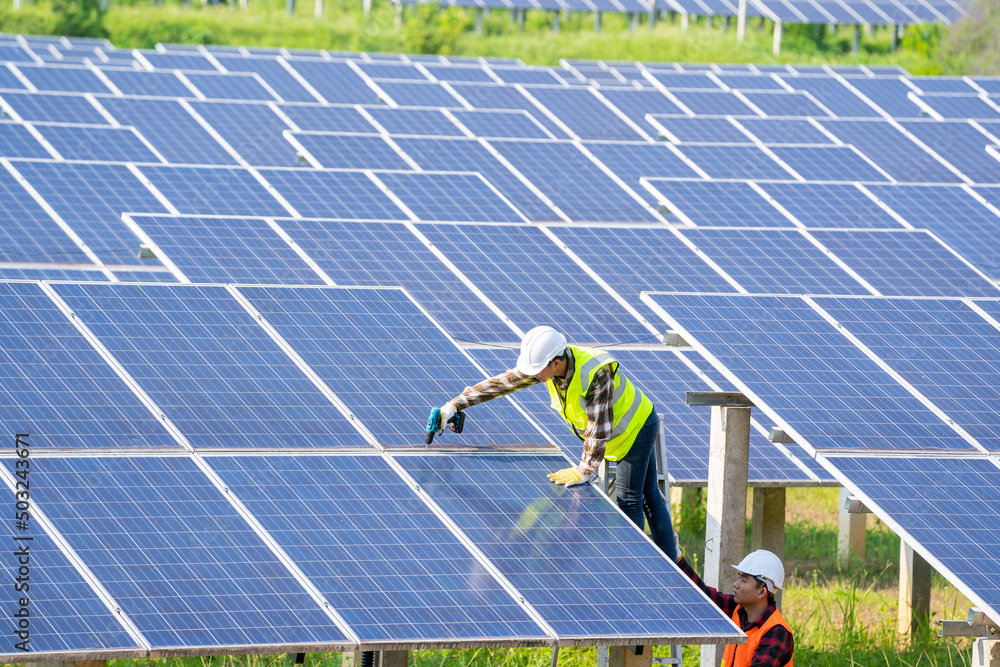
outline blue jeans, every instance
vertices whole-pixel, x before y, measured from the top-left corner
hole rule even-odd
[[[659,419],[654,409],[641,429],[627,454],[617,463],[616,476],[617,501],[620,508],[640,529],[644,528],[644,514],[648,521],[654,543],[672,560],[676,560],[676,554],[671,517],[657,484],[657,475],[655,446],[659,430]]]

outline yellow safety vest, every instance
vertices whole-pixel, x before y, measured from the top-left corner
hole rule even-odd
[[[560,394],[555,383],[559,378],[550,379],[546,383],[551,399],[551,406],[570,424],[581,439],[589,421],[586,413],[587,401],[586,397],[597,371],[604,366],[609,366],[614,376],[613,409],[613,430],[606,444],[605,458],[611,461],[618,461],[628,453],[636,437],[653,410],[653,404],[633,383],[617,372],[618,362],[608,353],[599,349],[571,346],[566,347],[574,359],[574,372],[566,391],[565,400]]]

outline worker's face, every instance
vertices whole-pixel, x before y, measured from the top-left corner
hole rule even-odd
[[[745,608],[767,598],[767,587],[764,585],[759,585],[756,579],[752,576],[741,572],[733,585],[733,594],[736,602]]]
[[[533,377],[540,381],[544,382],[552,378],[558,370],[557,367],[560,360],[557,358],[549,362],[549,364]]]

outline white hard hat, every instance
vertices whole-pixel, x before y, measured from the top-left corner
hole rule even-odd
[[[567,343],[566,337],[549,326],[538,326],[528,331],[523,338],[516,366],[517,370],[526,375],[534,375],[542,371],[549,362],[562,354],[566,347]]]
[[[781,561],[774,553],[766,550],[758,550],[749,554],[737,565],[732,565],[736,570],[763,580],[767,586],[769,592],[773,593],[777,589],[782,589],[783,585],[784,571]]]

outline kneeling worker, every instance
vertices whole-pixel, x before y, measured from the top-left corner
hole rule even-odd
[[[540,326],[527,332],[522,342],[516,367],[467,389],[442,407],[440,424],[445,424],[460,410],[545,381],[552,405],[585,443],[581,464],[547,475],[553,482],[570,486],[587,483],[604,457],[617,462],[616,479],[618,506],[642,530],[646,514],[654,542],[672,559],[676,557],[670,514],[657,485],[655,446],[659,432],[659,419],[650,400],[618,370],[618,363],[604,350],[568,345],[565,336],[550,327]]]
[[[727,645],[721,667],[793,667],[793,635],[790,627],[776,606],[774,592],[783,586],[784,569],[781,561],[774,553],[764,550],[757,550],[749,554],[737,565],[732,566],[740,574],[733,585],[733,595],[728,595],[706,585],[681,555],[677,555],[677,562],[682,571],[726,613],[731,615],[734,622],[748,637],[747,643],[740,645]]]

